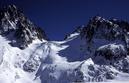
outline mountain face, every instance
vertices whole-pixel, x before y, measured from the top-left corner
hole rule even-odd
[[[124,21],[120,21],[115,19],[111,20],[107,20],[101,17],[97,16],[96,16],[92,18],[87,25],[84,25],[77,28],[74,32],[69,35],[68,34],[65,38],[65,40],[69,40],[70,39],[72,35],[77,34],[78,36],[75,35],[74,37],[77,37],[72,41],[71,41],[67,43],[71,45],[71,48],[68,48],[68,51],[71,50],[75,49],[76,50],[74,51],[79,53],[75,53],[79,56],[77,59],[79,59],[79,57],[80,57],[81,60],[84,59],[84,55],[86,55],[86,57],[90,56],[90,57],[95,54],[98,48],[105,45],[108,45],[109,49],[111,45],[110,44],[120,45],[120,46],[122,45],[124,50],[126,54],[125,55],[129,54],[128,53],[129,48],[127,47],[129,46],[128,43],[128,33],[129,29],[128,31],[129,26],[128,22]],[[79,55],[82,55],[81,53],[84,53],[83,56],[81,57]]]
[[[0,33],[1,35],[6,37],[7,39],[11,40],[10,44],[13,46],[18,47],[22,49],[23,49],[29,45],[34,39],[38,39],[42,41],[42,39],[47,39],[45,32],[39,27],[33,24],[23,13],[23,12],[14,5],[10,5],[6,7],[4,7],[4,8],[0,10]]]
[[[128,71],[129,69],[129,62],[128,49],[129,51],[128,44],[128,32],[129,24],[128,22],[115,19],[107,20],[102,17],[98,16],[94,16],[96,17],[91,18],[88,24],[86,25],[79,26],[75,31],[65,37],[65,44],[69,46],[68,48],[59,52],[60,56],[66,57],[68,61],[72,62],[77,61],[82,61],[91,59],[93,62],[92,66],[93,70],[88,67],[88,69],[85,67],[84,66],[79,69],[78,72],[81,73],[82,80],[77,81],[79,82],[83,82],[96,81],[102,81],[114,79],[121,74],[119,71],[126,73],[129,73]],[[88,74],[85,73],[87,70]],[[80,69],[83,68],[84,70]],[[82,65],[84,65],[83,63]],[[115,72],[114,70],[115,68]]]
[[[129,82],[129,44],[128,42],[129,24],[128,22],[115,19],[107,20],[100,16],[96,16],[90,19],[87,25],[80,26],[75,30],[71,33],[66,36],[64,40],[60,41],[49,41],[44,31],[40,28],[35,25],[24,15],[22,11],[17,8],[13,5],[10,5],[0,10],[0,43],[1,41],[0,48],[0,83],[62,83],[89,82]]]

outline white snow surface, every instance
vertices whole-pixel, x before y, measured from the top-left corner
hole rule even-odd
[[[80,34],[76,33],[71,35],[70,36],[66,41],[44,41],[42,42],[38,40],[34,40],[32,44],[29,45],[26,49],[22,50],[16,47],[12,47],[9,43],[11,41],[9,41],[5,38],[1,36],[0,37],[0,43],[1,41],[0,48],[0,83],[78,83],[82,82],[83,83],[87,83],[90,81],[94,82],[102,80],[105,82],[108,83],[120,83],[129,82],[129,74],[120,72],[113,67],[111,66],[102,66],[95,64],[93,60],[90,58],[89,58],[85,60],[78,61],[78,60],[71,61],[69,62],[67,58],[67,57],[60,55],[59,52],[69,48],[69,45],[67,45],[68,42],[76,38],[76,37]],[[37,69],[33,72],[28,72],[23,70],[23,65],[29,60],[33,58],[38,61],[39,61],[39,66],[34,68],[36,68]],[[112,80],[107,80],[103,77],[107,71],[111,71],[115,73],[113,73],[114,76],[117,72],[119,74]],[[73,57],[76,55],[76,54],[72,55],[70,56]],[[98,72],[102,74],[100,74],[96,73]],[[99,79],[98,77],[99,75]]]

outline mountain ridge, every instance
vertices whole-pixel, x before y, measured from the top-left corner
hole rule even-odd
[[[78,27],[71,33],[66,36],[64,40],[60,41],[51,41],[47,39],[45,32],[41,30],[36,26],[26,17],[22,13],[18,11],[14,5],[11,5],[4,9],[4,11],[0,9],[0,43],[1,41],[0,48],[0,83],[57,83],[86,82],[111,82],[109,83],[116,82],[129,82],[129,68],[128,43],[129,39],[128,38],[129,26],[128,22],[116,20],[116,19],[111,20],[107,20],[100,16],[96,16],[90,19],[87,25],[83,25]]]
[[[7,38],[9,36],[6,36],[7,35],[11,33],[11,35],[15,36],[16,39],[11,39],[13,41],[15,42],[11,42],[12,46],[18,45],[18,47],[23,48],[23,49],[28,46],[28,44],[32,43],[32,41],[36,38],[38,38],[40,40],[44,39],[45,41],[47,38],[45,32],[39,27],[33,24],[23,13],[23,12],[14,5],[10,5],[6,7],[4,7],[4,8],[0,10],[0,15],[1,13],[0,20],[1,29],[0,31],[3,36],[4,34]],[[11,38],[8,38],[9,39]]]

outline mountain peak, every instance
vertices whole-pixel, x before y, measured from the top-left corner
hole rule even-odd
[[[7,7],[4,9],[0,10],[0,43],[1,41],[0,48],[0,70],[1,74],[0,83],[19,83],[17,82],[24,83],[59,83],[82,82],[96,82],[116,80],[115,78],[119,78],[124,77],[123,78],[128,80],[129,74],[129,55],[128,57],[129,51],[129,26],[128,22],[124,21],[116,20],[107,20],[100,16],[96,16],[90,19],[88,24],[80,26],[69,35],[66,36],[65,40],[61,41],[52,41],[42,42],[43,41],[47,40],[46,34],[42,29],[31,22],[19,9],[12,5]],[[32,40],[40,40],[41,42],[36,42]],[[13,48],[17,46],[19,48]],[[32,44],[29,46],[27,45]],[[31,80],[30,78],[31,75]]]
[[[15,10],[13,11],[17,10],[17,9],[16,5],[12,4],[5,7],[6,8],[9,10],[13,10],[11,11]]]
[[[14,5],[8,5],[10,6],[6,6],[6,7],[1,9],[0,12],[0,25],[1,29],[0,30],[0,34],[4,36],[11,41],[15,41],[15,45],[14,42],[11,42],[11,45],[16,46],[22,48],[24,48],[28,46],[28,44],[32,43],[33,40],[37,39],[42,40],[42,39],[46,40],[47,38],[45,33],[41,28],[37,26],[33,23],[22,13],[20,9],[19,9]],[[11,35],[14,37],[10,38],[10,36]]]
[[[101,47],[101,46],[106,45],[110,46],[110,44],[114,46],[115,46],[115,45],[119,47],[119,45],[123,45],[123,46],[125,49],[127,54],[129,54],[128,49],[129,51],[129,23],[125,21],[116,19],[109,19],[109,20],[104,18],[100,16],[96,16],[92,17],[89,21],[87,25],[84,25],[77,27],[77,29],[73,32],[65,37],[65,41],[70,40],[70,42],[68,42],[69,46],[72,46],[65,51],[70,52],[68,53],[62,52],[62,56],[64,54],[69,57],[70,56],[70,62],[71,60],[71,56],[69,55],[74,55],[70,51],[75,49],[75,51],[74,51],[77,56],[76,56],[75,60],[83,60],[87,58],[87,57],[91,57],[91,55],[93,55],[97,52],[95,51]],[[80,54],[83,55],[85,56],[80,56]],[[76,49],[79,48],[81,49]],[[108,50],[110,49],[105,49]],[[115,56],[114,54],[113,56]],[[76,35],[77,34],[79,35]],[[73,61],[73,58],[72,59]]]

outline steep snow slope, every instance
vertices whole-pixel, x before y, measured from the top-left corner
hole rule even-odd
[[[42,42],[38,40],[33,41],[33,43],[29,45],[26,49],[22,50],[16,47],[13,47],[8,44],[11,41],[6,40],[5,38],[0,36],[0,41],[3,42],[0,47],[4,50],[1,50],[2,55],[1,53],[0,77],[0,83],[45,83],[62,83],[81,82],[87,82],[91,81],[94,82],[103,81],[107,81],[112,82],[112,81],[112,79],[116,79],[117,80],[113,80],[114,81],[118,80],[117,79],[122,78],[120,81],[129,81],[128,78],[129,74],[127,73],[123,73],[123,69],[120,68],[126,68],[122,66],[124,66],[129,64],[129,57],[124,58],[124,63],[123,60],[122,60],[113,65],[100,65],[95,63],[94,60],[95,59],[90,58],[86,60],[79,61],[69,62],[66,57],[63,57],[59,55],[60,50],[64,50],[69,47],[66,45],[61,45],[70,41],[44,41]]]
[[[6,39],[0,36],[0,43],[1,41],[0,47],[1,51],[0,49],[1,57],[0,55],[1,60],[0,63],[1,61],[0,68],[0,83],[24,83],[22,82],[27,83],[38,83],[33,81],[31,81],[33,80],[29,78],[29,74],[25,73],[22,68],[23,67],[21,67],[23,63],[26,59],[26,57],[29,57],[21,54],[24,53],[23,51],[18,48],[12,47],[8,44],[10,42],[6,40],[8,39]],[[27,50],[26,52],[28,52]]]
[[[62,57],[57,53],[62,50],[62,46],[58,44],[62,44],[63,41],[59,42],[56,41],[52,42],[54,41],[48,43],[49,47],[50,50],[52,50],[48,52],[50,52],[46,58],[41,64],[39,69],[36,74],[36,79],[40,79],[42,83],[63,83],[80,82],[97,82],[104,81],[108,82],[117,81],[114,79],[122,78],[118,81],[123,81],[127,82],[129,81],[128,78],[129,74],[127,73],[129,72],[123,73],[124,69],[121,69],[121,72],[119,68],[125,68],[126,71],[126,68],[123,66],[127,65],[127,70],[128,70],[129,61],[129,57],[127,57],[123,59],[122,60],[112,64],[105,65],[101,65],[93,61],[96,61],[92,58],[86,59],[88,60],[77,61],[71,62],[67,61],[67,58]],[[63,45],[64,46],[63,48],[66,49],[64,48],[68,47]],[[122,76],[125,76],[125,78],[120,77]],[[125,63],[123,62],[120,61],[125,61]],[[65,43],[68,41],[64,41]]]
[[[0,48],[0,83],[61,83],[92,82],[119,82],[123,81],[125,82],[129,82],[129,55],[128,57],[129,51],[129,26],[128,22],[116,20],[116,19],[111,20],[107,20],[101,17],[96,16],[91,19],[87,25],[81,26],[72,33],[66,36],[65,40],[61,41],[47,41],[45,33],[39,28],[28,20],[21,11],[14,6],[15,5],[11,5],[0,11],[0,43],[1,41]]]
[[[83,55],[87,55],[86,54],[85,50],[87,49],[84,49],[84,46],[86,46],[86,43],[84,39],[81,39],[80,34],[81,33],[76,32],[72,34],[64,41],[69,41],[64,43],[67,45],[69,45],[69,47],[59,53],[60,55],[67,58],[69,62],[70,60],[70,62],[73,61],[81,61],[86,59],[86,56]]]

